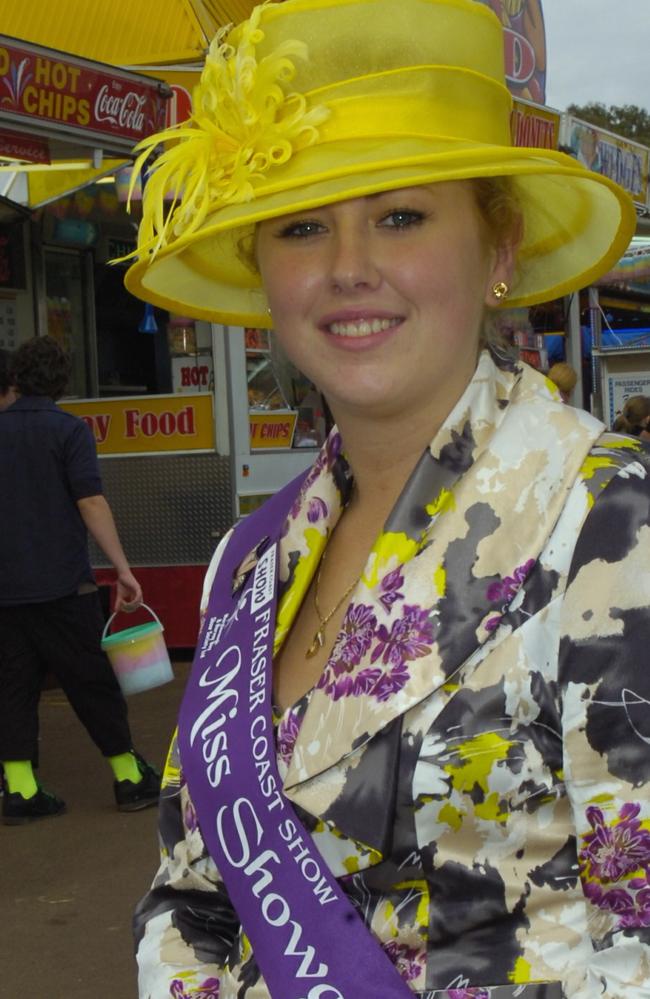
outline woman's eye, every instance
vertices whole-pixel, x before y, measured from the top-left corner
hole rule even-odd
[[[280,238],[303,238],[318,234],[323,231],[324,227],[321,223],[315,220],[300,220],[289,223],[280,230],[279,234]]]
[[[379,225],[391,228],[396,228],[403,229],[411,226],[420,224],[424,219],[424,215],[421,211],[406,209],[402,209],[389,212],[381,219]]]

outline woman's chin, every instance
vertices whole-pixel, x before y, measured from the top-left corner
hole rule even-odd
[[[323,391],[334,416],[338,420],[338,413],[347,418],[374,419],[379,421],[390,418],[403,418],[405,412],[410,409],[409,400],[404,393],[392,391],[387,385],[383,390],[379,383],[375,382],[372,386],[360,386],[356,387],[352,385],[338,386],[330,392],[325,389]]]

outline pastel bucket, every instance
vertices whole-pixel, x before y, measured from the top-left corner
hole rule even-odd
[[[155,620],[108,635],[109,628],[116,614],[112,614],[106,623],[100,645],[107,655],[124,694],[129,695],[157,687],[171,681],[174,677],[168,652],[163,635],[163,625],[153,610],[148,605],[142,604],[144,608],[150,612]]]

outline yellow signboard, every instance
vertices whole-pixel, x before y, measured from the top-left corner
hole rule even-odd
[[[513,145],[521,147],[531,147],[551,149],[558,149],[561,117],[560,113],[548,108],[515,98],[511,115],[511,132]]]
[[[203,393],[198,395],[154,395],[120,398],[60,402],[60,408],[83,419],[93,432],[99,455],[120,455],[198,450],[213,450],[215,446],[212,394]]]
[[[249,416],[250,426],[250,444],[251,450],[262,450],[280,448],[291,448],[297,417],[297,411],[284,410],[280,411],[251,412]]]

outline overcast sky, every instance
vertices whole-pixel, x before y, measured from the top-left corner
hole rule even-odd
[[[582,104],[598,101],[607,105],[635,104],[650,111],[650,0],[543,0],[542,7],[544,15],[548,53],[548,67],[546,91],[546,105],[562,110],[570,103]]]

